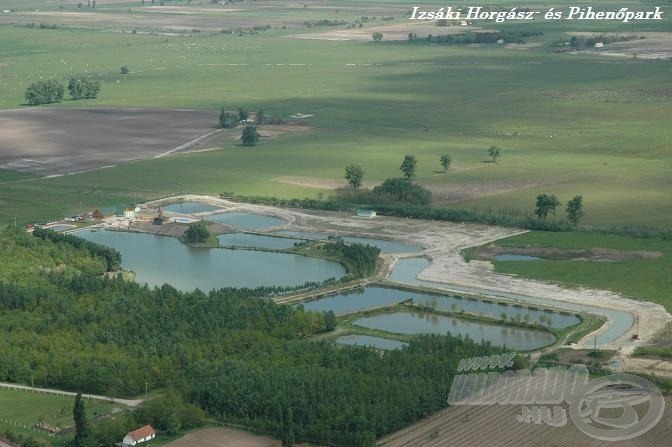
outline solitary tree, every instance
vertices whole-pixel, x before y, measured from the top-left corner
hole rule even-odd
[[[452,160],[451,156],[446,154],[442,155],[440,159],[440,163],[443,168],[443,169],[445,173],[450,166],[451,166]]]
[[[360,166],[352,164],[346,167],[345,170],[345,178],[348,183],[352,188],[352,189],[357,190],[361,186],[364,175],[364,170]]]
[[[400,169],[406,179],[410,181],[415,177],[415,173],[417,165],[417,161],[414,155],[410,155],[406,154],[404,159],[400,167]]]
[[[263,109],[261,109],[257,111],[256,116],[256,123],[260,125],[263,124],[264,124],[265,117]]]
[[[576,196],[567,202],[566,214],[567,212],[567,220],[571,223],[576,226],[585,214],[583,210],[583,200],[582,196]]]
[[[379,32],[374,32],[372,35],[372,39],[377,42],[382,40],[383,38],[383,34]]]
[[[501,155],[501,149],[496,146],[491,146],[488,150],[489,157],[490,156],[493,160],[493,162],[496,162],[497,160]]]
[[[535,215],[540,219],[546,220],[548,213],[555,213],[555,209],[560,203],[555,195],[539,194],[536,200]]]
[[[337,320],[335,315],[333,311],[329,310],[331,311],[326,312],[325,315],[325,322],[326,328],[329,332],[335,329],[337,324]]]
[[[83,399],[81,393],[78,393],[75,398],[73,410],[73,414],[75,429],[75,434],[73,443],[74,447],[88,447],[92,445],[89,430],[89,428],[86,416],[85,404]]]
[[[120,69],[120,73],[123,74],[128,74],[129,72],[129,71],[128,67],[124,65]]]
[[[226,112],[222,106],[220,113],[218,121],[219,128],[233,128],[237,126],[238,122],[237,115],[233,113]]]
[[[255,126],[246,126],[243,130],[243,132],[241,136],[241,140],[244,146],[255,146],[260,138],[260,135]]]
[[[248,119],[249,115],[249,112],[242,108],[238,108],[238,118],[240,121],[244,121]]]

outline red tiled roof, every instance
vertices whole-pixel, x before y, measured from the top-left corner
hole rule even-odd
[[[135,430],[128,433],[127,436],[129,436],[135,441],[142,439],[155,434],[155,431],[151,425],[147,425],[145,426]]]

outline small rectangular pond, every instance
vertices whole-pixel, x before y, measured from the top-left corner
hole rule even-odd
[[[176,203],[161,207],[163,211],[184,214],[194,214],[206,212],[210,212],[215,211],[221,209],[219,207],[198,202],[191,201]]]
[[[214,214],[206,217],[207,220],[233,226],[238,228],[249,229],[251,230],[256,229],[271,227],[281,226],[285,224],[285,221],[279,218],[275,217],[251,213],[239,212],[226,212],[224,213]]]
[[[536,324],[558,328],[564,328],[578,324],[580,320],[576,315],[572,315],[535,309],[530,309],[487,301],[462,298],[454,296],[438,295],[394,288],[368,286],[368,287],[343,294],[328,296],[312,301],[301,303],[306,310],[322,312],[331,310],[338,315],[388,306],[412,299],[415,305],[428,306],[440,311],[449,312],[458,312],[462,310],[468,313],[476,314],[492,318],[500,319],[503,313],[507,320],[515,320],[531,324]]]
[[[468,337],[477,342],[484,341],[497,345],[519,350],[533,350],[552,344],[555,340],[554,335],[545,331],[514,327],[504,325],[490,324],[453,317],[444,316],[428,313],[395,312],[359,318],[353,323],[359,326],[388,332],[406,334],[416,334],[431,333],[444,335],[448,333],[454,336]]]
[[[408,343],[396,340],[364,335],[348,335],[339,337],[335,341],[339,344],[372,347],[380,349],[389,350],[401,349],[403,347],[408,345]]]

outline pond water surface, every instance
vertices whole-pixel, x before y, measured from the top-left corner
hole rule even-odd
[[[161,207],[163,211],[178,213],[183,214],[194,214],[198,213],[209,212],[221,209],[219,207],[198,202],[188,201],[186,202],[176,203]]]
[[[283,238],[263,235],[243,233],[229,233],[218,236],[218,239],[221,246],[226,247],[246,247],[270,249],[281,250],[294,247],[294,244],[302,241],[297,239]]]
[[[463,310],[468,313],[478,314],[497,319],[501,318],[501,314],[505,314],[508,320],[517,319],[522,322],[537,323],[544,326],[550,326],[556,328],[565,328],[579,323],[580,319],[576,316],[541,310],[528,309],[485,301],[474,300],[445,295],[437,295],[392,288],[369,286],[364,288],[343,294],[329,296],[313,301],[303,302],[304,309],[314,311],[332,311],[338,315],[392,305],[409,299],[413,299],[414,304],[429,306],[441,311],[456,312]]]
[[[224,212],[226,213],[214,214],[206,217],[207,220],[246,229],[256,229],[270,227],[281,226],[286,223],[281,219],[274,217],[251,213],[239,212]]]
[[[555,341],[554,335],[545,331],[483,323],[479,322],[427,313],[396,312],[376,315],[357,319],[354,324],[363,327],[397,333],[408,334],[419,334],[424,333],[460,335],[464,337],[468,336],[477,343],[482,340],[498,345],[520,350],[533,350],[550,344]]]
[[[86,230],[75,233],[79,237],[117,249],[121,253],[123,266],[135,272],[137,281],[152,286],[159,286],[166,282],[179,290],[188,291],[197,288],[206,291],[226,287],[295,286],[310,281],[323,281],[331,277],[340,278],[345,274],[345,269],[341,264],[331,261],[292,254],[217,248],[193,248],[185,245],[175,238],[151,234],[111,231],[95,231]]]

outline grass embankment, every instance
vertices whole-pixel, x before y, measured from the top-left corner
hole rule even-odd
[[[672,312],[672,241],[656,239],[641,239],[624,236],[573,232],[564,233],[544,232],[532,232],[500,240],[495,243],[498,247],[514,247],[529,248],[544,247],[562,249],[583,249],[604,248],[621,251],[642,251],[663,253],[659,257],[647,259],[635,258],[612,261],[558,260],[552,259],[531,262],[511,261],[493,261],[496,271],[533,279],[555,282],[568,285],[610,290],[637,299],[643,299],[661,304]]]

